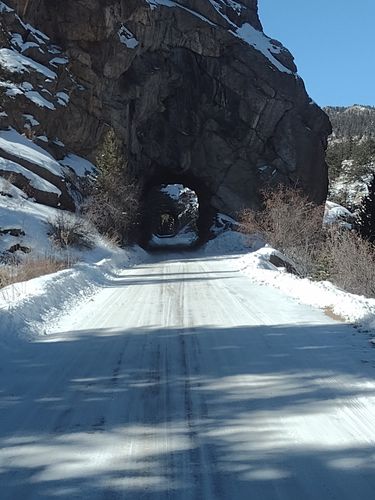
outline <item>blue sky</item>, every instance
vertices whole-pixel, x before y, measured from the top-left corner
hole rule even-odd
[[[266,34],[281,41],[294,55],[300,76],[304,79],[306,87],[311,97],[320,105],[341,105],[362,104],[375,105],[375,0],[303,0],[258,0],[260,18]]]

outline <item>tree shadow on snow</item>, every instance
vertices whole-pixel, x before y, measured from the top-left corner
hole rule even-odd
[[[221,328],[206,326],[182,329],[141,328],[130,330],[106,330],[74,331],[31,343],[10,361],[1,392],[0,461],[0,490],[2,499],[98,498],[155,499],[236,499],[335,500],[372,499],[375,489],[375,448],[367,433],[375,395],[374,368],[374,351],[366,349],[365,339],[354,335],[354,330],[346,325],[332,324],[314,326],[292,325]]]

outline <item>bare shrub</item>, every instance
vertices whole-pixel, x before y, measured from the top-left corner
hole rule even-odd
[[[375,297],[375,247],[369,242],[364,239],[355,231],[349,231],[334,225],[327,230],[325,244],[321,256],[326,272],[326,277],[336,285],[349,292],[370,297]]]
[[[302,192],[289,187],[279,186],[276,190],[263,192],[263,210],[259,211],[247,210],[242,211],[240,215],[240,221],[243,231],[247,234],[257,233],[270,245],[281,252],[293,262],[297,273],[301,276],[314,276],[318,264],[317,257],[320,251],[323,239],[322,221],[324,208],[313,203]]]
[[[52,257],[44,257],[46,258],[34,259],[29,259],[12,265],[10,264],[0,266],[0,289],[15,283],[26,281],[41,276],[53,273],[71,266],[72,262],[65,260],[59,260]]]
[[[48,233],[55,245],[61,248],[75,247],[78,248],[92,248],[93,244],[90,234],[90,229],[86,221],[73,215],[69,215],[63,212],[59,213],[55,219],[49,221],[49,228]]]

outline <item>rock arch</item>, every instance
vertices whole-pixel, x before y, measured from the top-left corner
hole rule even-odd
[[[140,228],[140,242],[146,246],[151,234],[150,215],[150,211],[158,207],[152,207],[148,206],[149,200],[148,196],[152,189],[163,185],[174,184],[181,184],[195,192],[198,198],[199,206],[198,231],[199,239],[199,243],[206,242],[210,235],[210,229],[214,221],[216,211],[212,204],[212,193],[208,186],[203,180],[188,172],[184,173],[178,173],[168,170],[161,170],[157,169],[143,184],[142,194],[141,198],[142,202],[142,212]],[[161,211],[165,210],[165,207],[161,207]]]

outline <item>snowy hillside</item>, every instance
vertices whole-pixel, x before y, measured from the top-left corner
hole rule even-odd
[[[94,166],[86,160],[67,150],[59,138],[49,135],[50,123],[59,119],[69,103],[69,93],[78,86],[68,68],[69,60],[59,47],[42,32],[23,22],[17,14],[4,3],[0,1],[0,16],[2,31],[2,47],[0,51],[0,259],[8,259],[9,254],[21,256],[25,253],[45,254],[52,247],[47,235],[48,222],[55,218],[61,209],[74,211],[81,197],[80,192],[85,182],[85,176],[93,172]]]
[[[330,196],[332,200],[355,209],[360,205],[363,198],[368,192],[367,187],[375,169],[375,107],[355,105],[348,107],[328,107],[324,109],[330,118],[333,128],[333,132],[330,138],[327,153],[327,159],[330,169]]]

